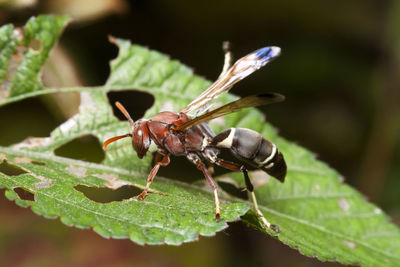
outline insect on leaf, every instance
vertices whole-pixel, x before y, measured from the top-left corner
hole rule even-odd
[[[153,181],[151,194],[141,203],[134,198],[104,203],[93,201],[77,189],[78,185],[116,189],[125,185],[143,190],[151,164],[151,155],[139,160],[133,151],[129,140],[124,139],[110,145],[103,162],[97,164],[55,156],[54,150],[80,136],[93,135],[101,141],[129,132],[128,122],[121,122],[114,116],[107,98],[107,92],[114,90],[135,90],[150,93],[155,97],[155,104],[144,116],[148,118],[164,109],[166,103],[175,110],[182,108],[212,83],[193,74],[191,69],[163,54],[132,44],[128,41],[114,38],[110,40],[119,47],[119,56],[111,62],[111,73],[105,85],[92,88],[62,88],[57,91],[77,91],[81,93],[80,112],[58,127],[47,138],[32,138],[10,147],[0,147],[0,161],[15,172],[0,171],[0,188],[6,188],[6,196],[21,206],[30,206],[35,213],[51,218],[58,217],[65,224],[81,228],[91,227],[104,237],[129,238],[139,244],[179,244],[197,239],[198,235],[210,236],[227,227],[227,222],[236,220],[240,217],[250,225],[264,231],[247,201],[221,195],[222,220],[218,222],[214,220],[214,204],[212,194],[199,186],[158,177]],[[261,113],[253,108],[228,115],[217,121],[211,121],[210,125],[216,133],[230,127],[243,127],[255,130],[276,144],[284,155],[288,166],[287,176],[283,184],[259,172],[251,172],[261,210],[269,221],[280,226],[279,240],[306,255],[321,259],[365,266],[400,266],[400,229],[390,222],[382,210],[365,200],[358,192],[342,182],[341,176],[334,170],[315,158],[312,153],[278,136],[271,125],[265,122]],[[34,74],[27,75],[21,65],[30,58],[29,48],[18,55],[18,46],[28,43],[12,37],[14,29],[10,24],[0,28],[0,43],[8,51],[2,50],[1,65],[0,106],[33,95],[50,93],[56,89],[45,89],[36,78],[48,52],[32,62]],[[66,21],[65,17],[41,16],[30,20],[25,28],[32,28],[28,36],[46,37],[42,47],[39,54],[50,49]],[[239,173],[230,173],[219,178],[243,186],[243,179]],[[33,195],[33,200],[21,198],[13,189],[21,188]],[[225,104],[236,98],[227,94],[218,99]],[[11,58],[17,55],[22,57],[15,67],[10,66]],[[30,81],[32,85],[25,89],[21,84]]]

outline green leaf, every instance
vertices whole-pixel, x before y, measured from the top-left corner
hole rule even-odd
[[[277,239],[293,248],[298,250],[303,254],[324,261],[338,261],[345,264],[360,264],[364,266],[400,266],[400,232],[397,226],[388,222],[388,218],[381,209],[366,201],[362,195],[349,186],[343,183],[343,178],[336,172],[316,159],[311,152],[277,137],[274,141],[283,153],[288,164],[288,172],[284,185],[274,179],[270,179],[261,172],[257,171],[252,173],[260,208],[267,219],[280,226],[281,232]],[[239,187],[244,187],[243,178],[239,173],[231,173],[217,178],[218,181],[223,181]],[[241,219],[263,231],[253,214],[249,213]]]
[[[153,192],[142,202],[131,199],[106,203],[92,201],[75,188],[79,185],[95,187],[117,188],[124,184],[143,189],[150,166],[151,156],[139,160],[133,151],[129,140],[122,140],[109,146],[105,159],[100,165],[55,156],[53,150],[78,137],[90,134],[102,141],[112,136],[123,134],[130,130],[127,123],[118,121],[114,116],[105,94],[111,90],[136,90],[151,93],[155,98],[155,104],[144,116],[148,118],[167,107],[180,110],[211,83],[193,74],[191,69],[161,54],[120,39],[111,39],[120,49],[118,57],[112,61],[110,77],[104,86],[92,88],[63,88],[58,91],[81,91],[80,112],[54,130],[48,138],[31,138],[14,146],[0,149],[0,160],[15,172],[0,173],[0,187],[7,188],[6,196],[22,206],[31,206],[33,211],[48,217],[59,217],[65,224],[83,228],[90,227],[103,236],[118,238],[130,237],[134,242],[152,244],[166,243],[175,244],[195,240],[198,235],[212,235],[228,226],[225,221],[232,221],[241,216],[243,221],[264,231],[253,211],[248,211],[248,202],[223,195],[222,215],[224,220],[217,223],[214,218],[214,202],[211,194],[200,186],[177,182],[157,177],[152,185]],[[280,226],[281,232],[278,239],[308,256],[349,264],[359,263],[365,266],[400,266],[400,231],[379,208],[365,201],[359,193],[343,183],[340,175],[325,164],[319,161],[308,151],[277,136],[272,126],[264,121],[263,115],[255,109],[247,109],[210,123],[211,127],[217,132],[229,127],[245,127],[258,131],[277,145],[284,155],[288,166],[287,180],[282,184],[260,172],[252,173],[261,210],[269,221]],[[243,186],[242,176],[237,173],[231,173],[218,180]],[[21,199],[14,188],[21,188],[34,194],[34,201]],[[220,96],[219,101],[225,103],[236,99],[231,95]],[[19,99],[31,96],[28,90],[18,95]],[[8,25],[0,29],[1,34],[10,32]],[[38,94],[50,93],[52,89],[34,91]],[[2,104],[17,100],[11,96]],[[1,71],[7,71],[7,64],[1,66]],[[12,46],[11,41],[7,45]]]
[[[11,25],[2,26],[0,30],[0,78],[1,82],[0,89],[0,105],[21,99],[21,97],[33,96],[44,89],[39,78],[39,73],[42,66],[47,58],[50,51],[68,20],[67,16],[40,16],[37,18],[33,18],[29,20],[23,29],[19,28],[15,28]]]
[[[114,189],[124,185],[129,185],[143,189],[145,182],[145,174],[138,172],[129,172],[123,169],[58,157],[47,153],[27,151],[7,148],[0,148],[0,157],[14,168],[18,168],[25,173],[15,176],[11,176],[0,172],[0,187],[7,188],[6,195],[10,200],[15,200],[18,205],[25,207],[30,206],[34,212],[49,218],[60,217],[61,221],[67,225],[82,228],[90,227],[104,237],[123,238],[129,238],[133,241],[140,244],[169,244],[178,245],[182,243],[197,240],[199,234],[205,236],[212,236],[215,232],[227,228],[226,222],[215,220],[215,208],[213,199],[211,194],[198,188],[158,177],[152,188],[152,193],[143,201],[139,201],[134,198],[106,203],[99,203],[91,200],[75,188],[76,185],[84,185],[92,187],[105,187]],[[224,203],[222,207],[223,217],[225,221],[233,221],[246,212],[248,208],[245,203]],[[20,199],[13,189],[22,188],[34,195],[34,201]]]

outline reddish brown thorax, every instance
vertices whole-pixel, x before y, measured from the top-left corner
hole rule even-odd
[[[174,155],[181,155],[186,151],[185,146],[185,137],[182,135],[180,135],[173,131],[174,127],[178,126],[186,122],[191,120],[186,114],[166,111],[156,114],[155,116],[148,120],[143,119],[136,122],[134,128],[132,136],[132,143],[133,147],[137,153],[139,158],[143,158],[149,148],[152,140],[156,144],[162,154],[170,153]],[[202,140],[201,136],[193,139],[198,139]],[[182,140],[179,136],[183,136]]]

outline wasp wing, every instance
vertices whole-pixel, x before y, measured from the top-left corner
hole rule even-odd
[[[283,101],[285,98],[284,96],[276,93],[267,93],[258,95],[248,96],[227,104],[221,107],[204,114],[176,127],[174,130],[178,131],[182,131],[195,125],[197,125],[211,120],[231,113],[236,112],[244,108],[260,106],[266,104],[270,104]]]
[[[257,70],[264,66],[271,61],[280,55],[280,47],[270,46],[272,47],[265,47],[257,50],[243,57],[237,61],[235,63],[231,68],[226,71],[208,88],[184,108],[180,110],[180,112],[187,113],[200,108],[206,105],[209,101],[213,99],[222,93],[229,90],[232,86],[252,73]]]

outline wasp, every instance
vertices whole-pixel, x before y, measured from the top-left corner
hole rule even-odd
[[[257,214],[267,229],[273,229],[276,233],[280,231],[279,227],[268,222],[259,209],[253,187],[248,174],[247,166],[258,168],[264,171],[271,176],[283,182],[286,175],[286,165],[283,155],[274,144],[255,131],[243,128],[232,128],[225,130],[218,134],[214,133],[207,123],[211,120],[247,108],[284,101],[284,96],[277,93],[268,93],[244,97],[208,112],[209,102],[224,92],[228,91],[235,84],[274,59],[280,55],[280,48],[273,46],[261,48],[239,59],[232,66],[232,55],[228,48],[224,45],[225,60],[223,69],[218,79],[208,88],[190,103],[178,112],[163,111],[148,119],[143,118],[134,122],[127,111],[120,103],[116,102],[117,108],[122,112],[129,122],[131,132],[127,134],[113,137],[105,141],[103,145],[104,151],[109,144],[122,138],[131,137],[133,147],[139,158],[143,158],[153,142],[157,146],[156,162],[147,179],[147,183],[142,193],[138,196],[138,200],[143,200],[146,196],[152,182],[161,166],[167,166],[170,162],[170,156],[184,156],[201,171],[213,191],[215,203],[215,217],[217,221],[221,218],[220,203],[217,191],[217,185],[211,176],[212,168],[207,168],[216,165],[234,171],[239,171],[243,173],[247,190],[250,194]],[[228,149],[239,162],[229,161],[219,157],[222,149]],[[188,114],[196,110],[202,114],[192,118]]]

